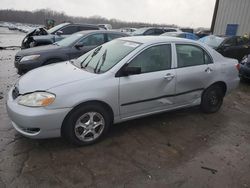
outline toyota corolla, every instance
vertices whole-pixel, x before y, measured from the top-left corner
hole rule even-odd
[[[7,108],[9,116],[15,129],[22,134],[31,138],[49,138],[62,136],[74,144],[83,145],[95,143],[103,137],[111,125],[116,123],[171,110],[199,105],[204,112],[213,113],[219,110],[223,102],[223,98],[238,85],[239,80],[236,60],[224,57],[206,45],[195,41],[171,37],[144,36],[142,37],[129,37],[113,40],[94,49],[75,60],[46,66],[31,71],[19,79],[11,89],[8,95]]]

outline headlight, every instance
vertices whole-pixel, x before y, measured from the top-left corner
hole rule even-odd
[[[32,55],[28,56],[24,56],[21,60],[20,62],[31,60],[34,60],[40,57],[40,55]]]
[[[44,92],[36,92],[28,94],[18,97],[18,104],[31,107],[42,107],[47,106],[53,103],[55,99],[55,95],[50,93]]]

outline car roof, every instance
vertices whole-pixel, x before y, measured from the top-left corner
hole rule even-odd
[[[117,34],[125,36],[130,36],[127,34],[122,32],[109,30],[83,30],[85,31],[81,31],[74,34],[79,34],[86,35],[91,33],[92,34],[97,33],[95,34],[102,33],[106,33]]]
[[[192,43],[201,44],[198,42],[187,39],[174,37],[162,36],[132,36],[128,37],[124,37],[119,40],[124,40],[137,43],[145,44],[149,45],[152,44],[168,42],[183,42]]]

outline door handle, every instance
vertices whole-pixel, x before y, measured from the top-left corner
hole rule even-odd
[[[205,69],[205,72],[208,73],[212,72],[213,70],[209,67]]]
[[[165,75],[164,78],[165,79],[170,81],[171,80],[176,76],[170,73],[169,73]]]

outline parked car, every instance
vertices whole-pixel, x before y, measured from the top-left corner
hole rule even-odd
[[[182,30],[178,28],[168,27],[164,27],[163,30],[164,28],[164,32],[182,32]]]
[[[241,62],[239,64],[239,75],[242,81],[250,81],[250,54],[246,56],[245,56]]]
[[[237,60],[225,58],[213,49],[195,41],[171,37],[140,36],[120,38],[104,44],[90,51],[72,62],[58,63],[33,70],[21,77],[14,86],[10,89],[7,100],[7,110],[13,125],[16,130],[27,137],[34,138],[47,138],[63,136],[72,143],[79,145],[85,145],[95,143],[103,137],[113,123],[117,123],[166,111],[200,105],[203,112],[210,113],[218,112],[222,104],[224,96],[232,91],[239,83],[238,71],[236,68]]]
[[[127,34],[119,32],[102,30],[89,30],[87,31],[82,31],[74,34],[66,38],[51,45],[42,46],[26,49],[20,51],[16,53],[14,64],[17,69],[19,74],[22,74],[35,68],[53,63],[60,62],[72,59],[77,58],[87,52],[100,45],[104,43],[112,40],[116,38],[128,36]]]
[[[100,30],[101,28],[96,25],[88,24],[80,24],[66,23],[62,23],[48,30],[42,27],[34,29],[27,34],[23,40],[21,46],[22,49],[24,49],[37,46],[52,44],[55,42],[57,42],[74,33],[85,30]]]
[[[131,34],[135,36],[150,35],[160,35],[166,32],[163,28],[146,27],[145,27],[144,28],[140,28],[136,30]]]
[[[199,38],[201,38],[211,35],[211,31],[209,30],[200,30],[195,33]]]
[[[250,54],[250,40],[243,37],[237,36],[228,37],[226,36],[219,36],[209,35],[211,36],[204,37],[199,40],[199,41],[204,43],[208,45],[216,50],[224,56],[226,57],[238,59],[236,60],[241,61],[244,56],[248,54]]]
[[[176,37],[189,39],[193,40],[197,40],[200,38],[195,35],[196,34],[185,32],[167,32],[162,34],[161,35],[161,36],[165,36]]]
[[[138,29],[134,28],[121,28],[120,31],[127,34],[132,35],[133,35],[133,31],[134,32]]]
[[[111,30],[112,29],[112,25],[110,24],[98,24],[98,26],[106,30]]]

